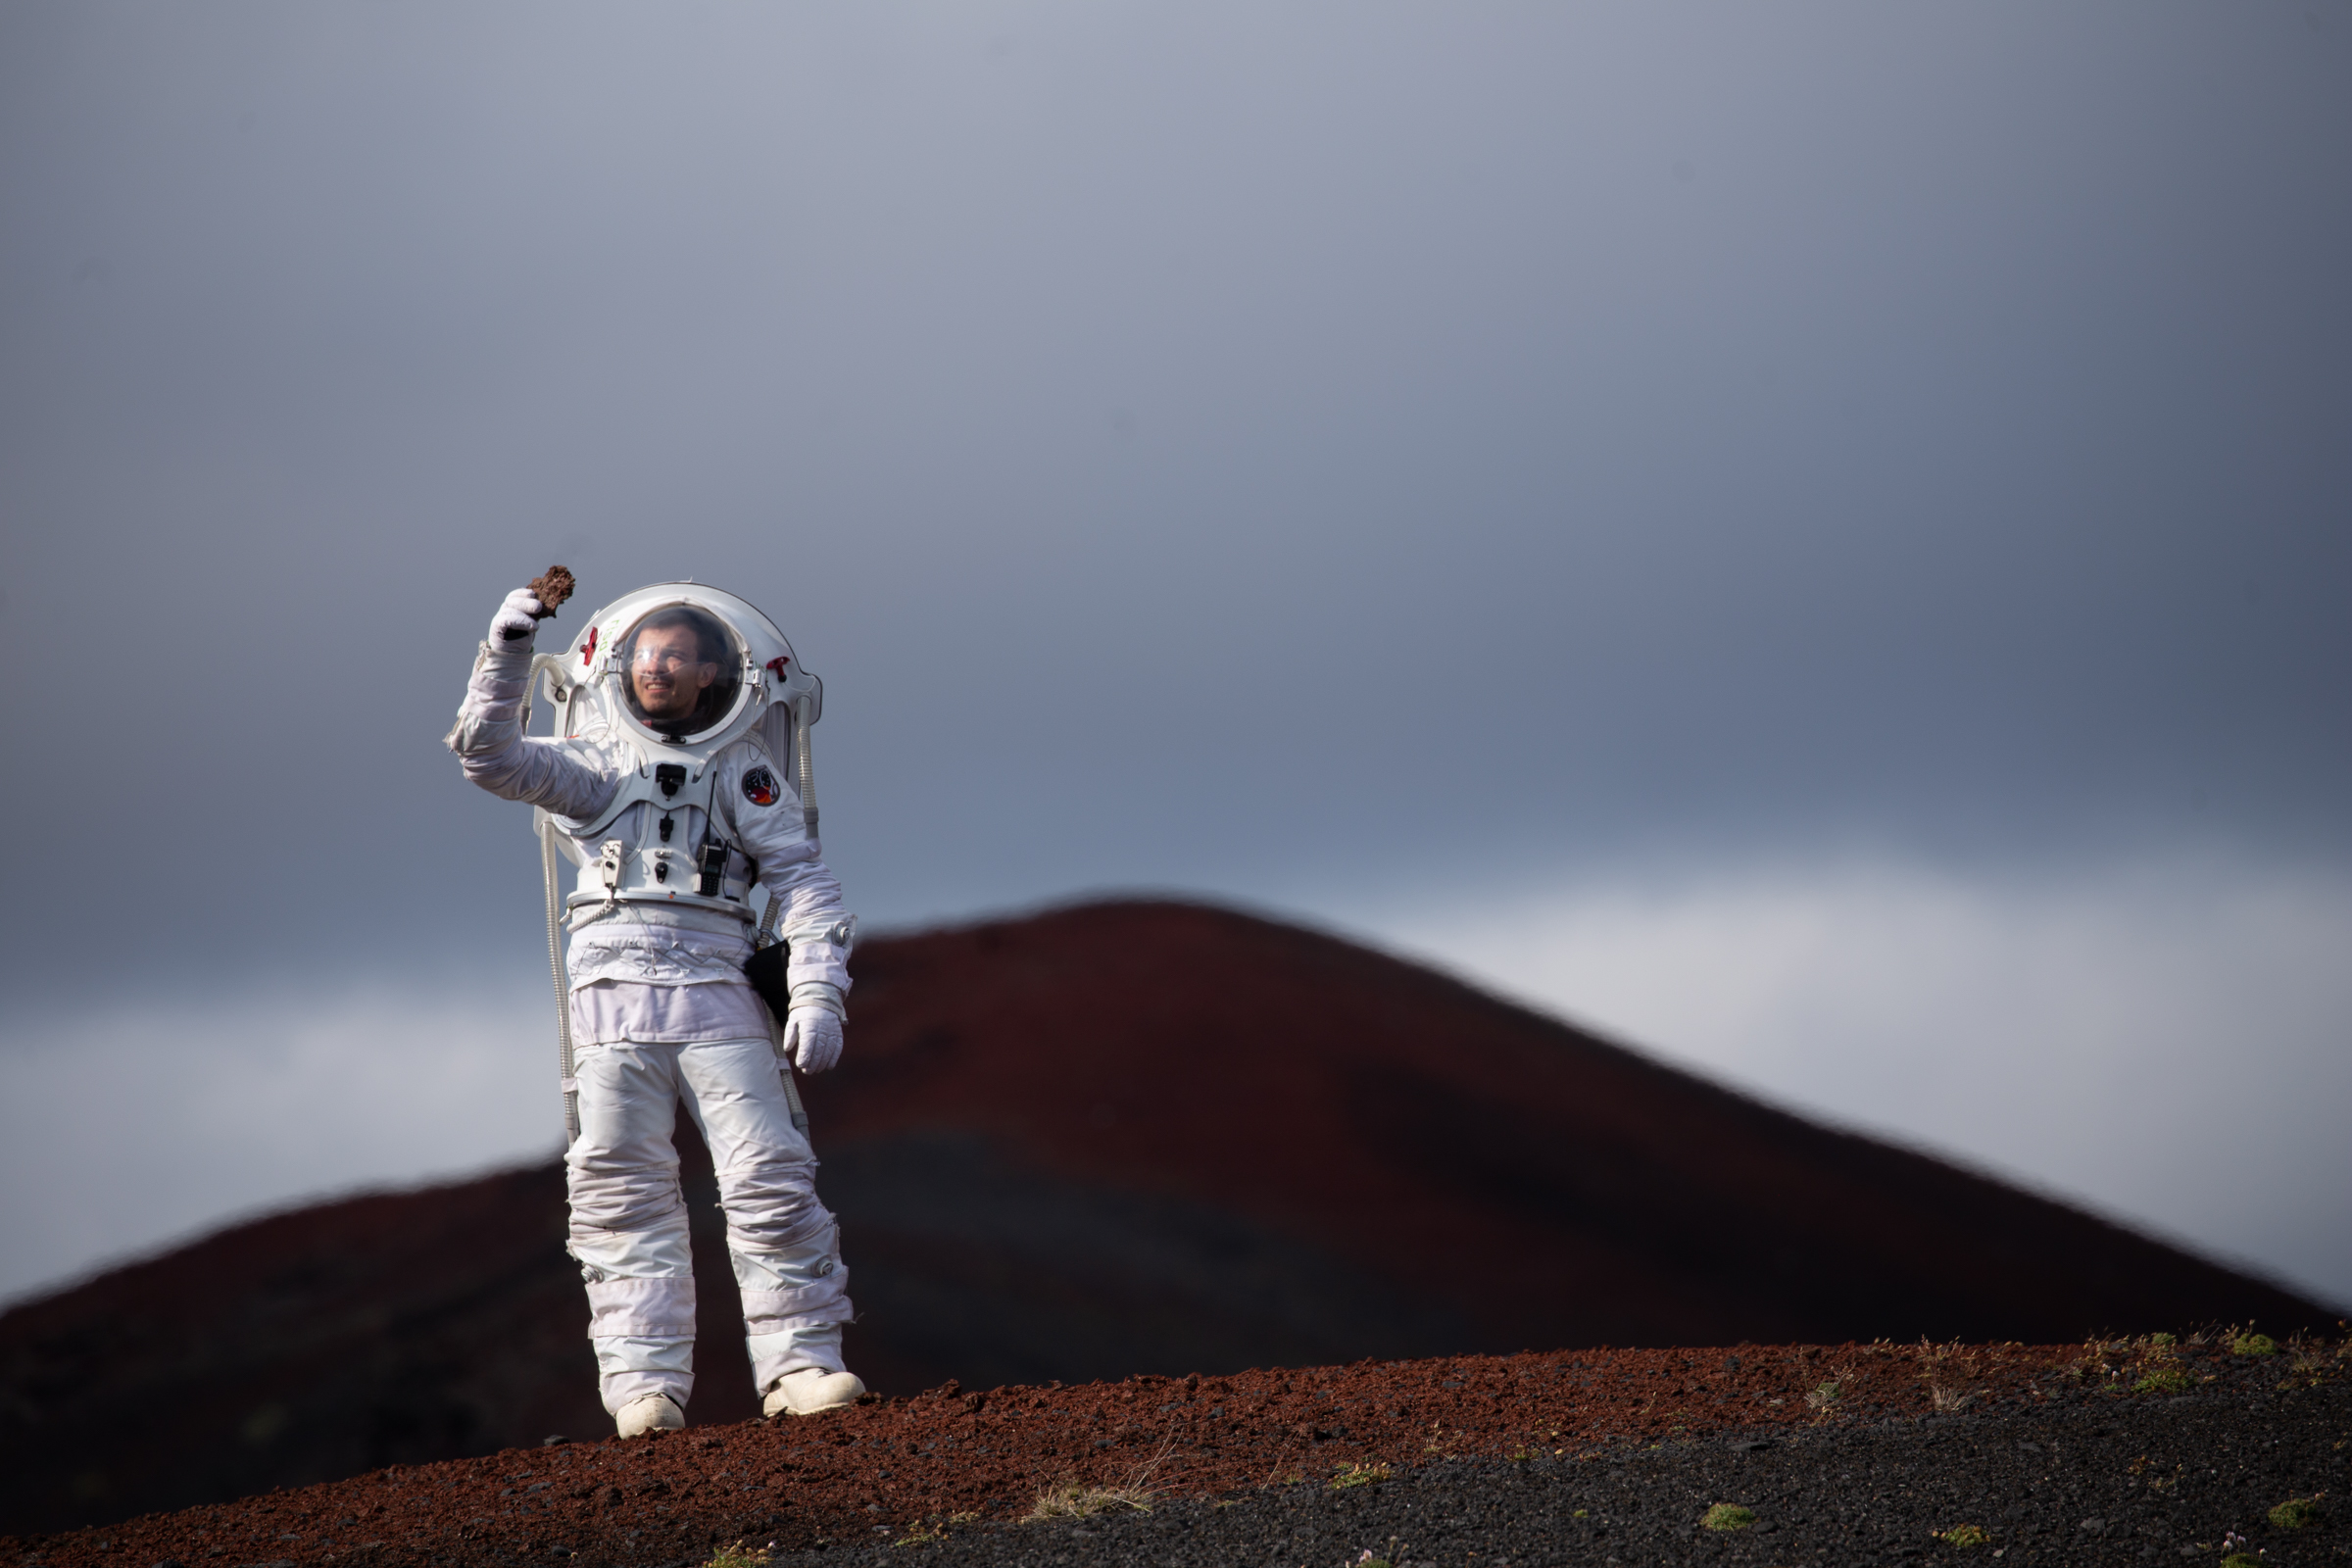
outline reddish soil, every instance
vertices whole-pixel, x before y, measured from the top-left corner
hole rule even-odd
[[[976,1520],[1019,1518],[1054,1485],[1143,1486],[1169,1496],[1335,1480],[1364,1466],[1407,1467],[1431,1458],[1576,1454],[1718,1433],[1874,1422],[1925,1414],[1942,1404],[2039,1401],[2082,1383],[2127,1388],[2152,1364],[2194,1367],[2198,1348],[2103,1356],[2082,1347],[1854,1345],[1554,1352],[1279,1371],[966,1392],[952,1383],[910,1398],[880,1398],[815,1417],[702,1427],[641,1440],[569,1443],[427,1465],[396,1466],[342,1481],[45,1538],[0,1538],[0,1562],[38,1562],[46,1568],[176,1561],[477,1564],[566,1554],[584,1563],[700,1561],[736,1539],[785,1549],[907,1538]],[[1830,1384],[1837,1397],[1808,1399]]]

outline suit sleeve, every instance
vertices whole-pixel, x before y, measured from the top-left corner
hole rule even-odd
[[[445,740],[469,780],[500,798],[525,802],[564,817],[593,817],[611,799],[618,781],[581,760],[564,741],[525,736],[522,732],[530,676],[531,644],[526,640],[503,646],[483,643],[456,725]]]

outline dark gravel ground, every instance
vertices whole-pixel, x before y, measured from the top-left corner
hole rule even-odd
[[[1544,1564],[2216,1564],[2241,1550],[2269,1568],[2352,1559],[2344,1504],[2352,1453],[2352,1386],[2284,1378],[2277,1361],[2241,1360],[2192,1392],[2171,1396],[2066,1395],[2034,1407],[1897,1419],[1860,1428],[1830,1423],[1765,1438],[1711,1438],[1574,1458],[1434,1462],[1348,1489],[1302,1484],[1067,1522],[948,1527],[943,1541],[773,1553],[772,1568],[919,1561],[948,1565],[1260,1564],[1273,1568],[1335,1568],[1371,1559],[1437,1568],[1532,1568]],[[2317,1522],[2289,1531],[2267,1522],[2278,1503],[2319,1496]],[[1719,1501],[1750,1509],[1752,1525],[1719,1534],[1701,1523]],[[1942,1535],[1973,1524],[1986,1539],[1965,1547]]]

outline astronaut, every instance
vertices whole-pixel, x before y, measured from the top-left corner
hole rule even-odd
[[[681,1102],[705,1136],[714,1162],[754,1374],[765,1414],[808,1413],[852,1402],[864,1387],[842,1363],[841,1328],[853,1315],[834,1219],[814,1193],[815,1158],[778,1057],[819,1073],[839,1059],[855,924],[819,853],[807,778],[807,734],[822,695],[771,622],[736,596],[689,582],[642,589],[599,611],[561,659],[533,653],[538,622],[555,612],[526,588],[509,595],[495,615],[448,743],[469,780],[500,797],[536,806],[549,852],[551,948],[559,917],[569,933],[556,969],[566,998],[568,1249],[585,1278],[603,1401],[622,1437],[682,1425],[692,1387],[696,1294],[671,1128]],[[745,979],[755,941],[752,891],[758,885],[784,948],[789,1001],[772,1008]],[[554,736],[526,736],[532,682],[543,675],[557,710]],[[579,869],[559,912],[557,850]]]

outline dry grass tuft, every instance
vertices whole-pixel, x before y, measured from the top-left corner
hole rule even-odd
[[[738,1541],[721,1548],[705,1564],[703,1568],[766,1568],[770,1561],[772,1547],[751,1548],[742,1541]]]
[[[1080,1519],[1118,1508],[1150,1513],[1158,1489],[1138,1486],[1087,1487],[1067,1480],[1050,1487],[1042,1493],[1024,1522],[1033,1522],[1066,1518]]]
[[[1149,1513],[1162,1488],[1152,1483],[1152,1477],[1172,1452],[1175,1439],[1172,1432],[1155,1454],[1134,1471],[1119,1485],[1089,1487],[1070,1479],[1054,1484],[1040,1494],[1024,1523],[1066,1518],[1087,1518],[1103,1512],[1124,1509]]]
[[[1955,1341],[1947,1345],[1937,1345],[1922,1337],[1917,1353],[1921,1368],[1920,1375],[1927,1386],[1932,1406],[1936,1412],[1951,1413],[1963,1409],[1972,1402],[1978,1391],[1970,1387],[1979,1377],[1977,1349]]]

